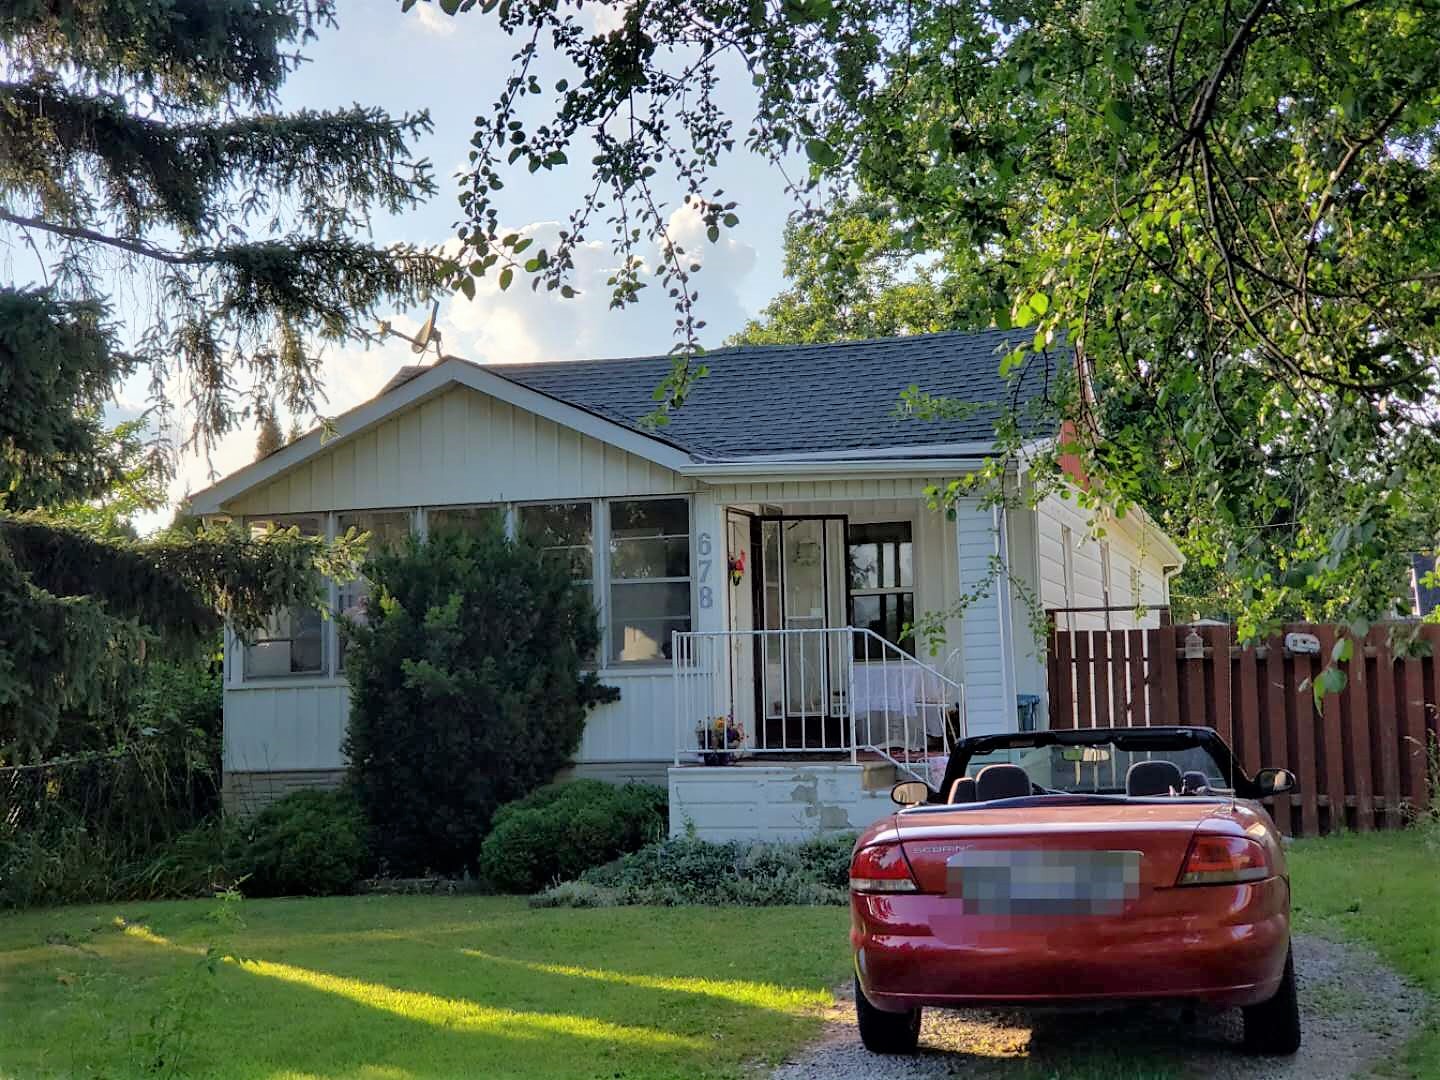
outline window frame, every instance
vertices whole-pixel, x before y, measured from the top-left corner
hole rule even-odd
[[[688,494],[664,494],[658,495],[608,497],[597,501],[602,511],[604,538],[604,604],[600,609],[603,655],[599,670],[615,670],[629,673],[650,670],[670,670],[672,660],[662,655],[659,659],[625,661],[614,659],[611,652],[614,624],[612,588],[618,582],[622,587],[635,584],[687,584],[687,603],[689,627],[693,631],[698,607],[695,568],[695,516],[694,499]],[[611,556],[611,508],[615,503],[670,501],[683,502],[686,509],[687,575],[681,577],[637,578],[615,579],[612,573]],[[678,539],[680,534],[663,534],[659,536],[633,539]]]
[[[332,578],[326,578],[325,597],[320,608],[322,665],[320,671],[252,676],[247,673],[247,658],[251,643],[244,642],[226,623],[223,636],[225,648],[225,688],[253,688],[335,684],[338,641],[334,616],[338,601],[338,586]],[[241,527],[248,530],[253,523],[268,522],[282,526],[300,519],[318,519],[320,526],[318,536],[328,542],[335,538],[336,513],[329,511],[242,515],[238,517]]]
[[[916,527],[912,518],[869,522],[848,522],[846,534],[847,616],[850,626],[857,626],[855,603],[857,597],[879,597],[882,621],[887,607],[886,598],[893,598],[903,614],[904,598],[908,598],[912,622],[916,608]],[[906,543],[910,546],[910,585],[881,586],[856,588],[849,578],[851,548],[868,544],[876,544],[878,561],[877,574],[882,581],[885,562],[883,548],[893,545],[897,581],[899,577],[899,546]],[[852,540],[854,530],[867,528],[903,528],[908,535],[908,539],[864,540]],[[898,649],[911,655],[916,655],[916,645],[913,634],[910,638],[890,642]],[[908,650],[902,642],[908,640],[911,646]]]
[[[610,503],[667,500],[685,502],[689,545],[686,577],[623,579],[622,583],[688,583],[688,604],[692,630],[699,610],[695,544],[696,510],[693,492],[592,497],[561,497],[493,502],[442,503],[402,507],[354,507],[328,511],[243,515],[239,519],[243,527],[252,522],[273,521],[280,524],[297,519],[319,519],[325,540],[336,539],[339,519],[345,515],[371,513],[410,513],[412,533],[422,539],[428,538],[431,511],[495,507],[503,511],[506,536],[513,540],[522,536],[521,515],[526,507],[583,504],[590,508],[592,575],[589,581],[602,633],[598,654],[586,668],[603,674],[609,671],[631,675],[670,671],[670,660],[619,661],[611,659],[612,600]],[[227,625],[225,629],[225,689],[254,689],[297,686],[332,687],[347,685],[340,661],[338,610],[340,587],[334,579],[327,579],[322,616],[322,648],[325,659],[321,671],[271,676],[247,676],[245,672],[245,645]]]

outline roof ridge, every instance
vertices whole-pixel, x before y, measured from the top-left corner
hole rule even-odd
[[[712,356],[748,352],[812,351],[871,345],[902,346],[924,341],[958,337],[975,339],[998,333],[1010,332],[998,327],[989,327],[979,330],[965,330],[955,329],[930,332],[817,342],[775,343],[724,345],[692,354],[697,360]],[[673,360],[679,354],[674,352],[639,356],[595,357],[577,357],[544,361],[469,361],[485,368],[551,367],[565,365],[636,363]]]

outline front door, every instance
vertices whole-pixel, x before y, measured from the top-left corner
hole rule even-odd
[[[846,545],[847,519],[841,515],[786,516],[760,516],[753,520],[753,548],[758,554],[754,606],[759,628],[784,632],[760,635],[755,649],[757,731],[755,744],[762,749],[845,750],[846,680],[845,673],[850,643],[845,634],[824,632],[846,627],[847,600]]]

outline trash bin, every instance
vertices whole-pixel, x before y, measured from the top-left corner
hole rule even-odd
[[[1019,694],[1017,698],[1017,707],[1019,727],[1019,732],[1032,732],[1038,730],[1038,716],[1041,696],[1033,694]]]

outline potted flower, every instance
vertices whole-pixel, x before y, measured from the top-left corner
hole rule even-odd
[[[696,737],[701,759],[704,764],[713,766],[730,764],[738,757],[744,743],[745,735],[743,725],[737,724],[731,715],[720,715],[700,724],[696,729]]]

